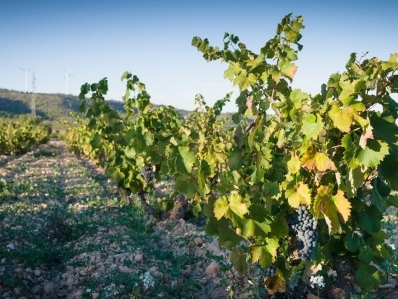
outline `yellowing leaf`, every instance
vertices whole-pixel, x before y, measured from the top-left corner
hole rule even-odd
[[[304,204],[309,205],[311,202],[311,194],[310,190],[306,184],[302,182],[300,182],[291,189],[286,190],[285,194],[289,204],[291,206],[294,208],[298,208],[299,204]]]
[[[351,213],[351,203],[345,198],[344,194],[345,193],[340,190],[338,190],[337,194],[334,196],[333,197],[334,202],[337,209],[342,217],[343,221],[341,222],[347,222],[349,217]]]
[[[340,131],[348,133],[352,124],[353,120],[353,118],[351,114],[344,110],[339,108],[337,104],[333,104],[331,109],[329,112],[329,116],[333,122],[334,126],[340,130]]]
[[[367,141],[368,139],[372,139],[374,138],[373,133],[373,127],[369,124],[366,128],[362,133],[360,139],[359,144],[361,148],[365,149],[366,145],[367,145]]]
[[[301,160],[302,166],[309,170],[309,171],[313,170],[318,172],[319,171],[323,172],[327,170],[336,170],[336,167],[333,161],[329,159],[329,158],[326,154],[319,152],[317,152],[315,147],[314,146],[310,146],[302,157]]]
[[[291,156],[291,157],[287,164],[289,172],[292,174],[296,174],[300,169],[301,164],[299,158],[296,156]]]
[[[330,184],[326,186],[320,186],[317,190],[317,194],[314,200],[314,211],[317,217],[319,218],[323,217],[328,225],[329,234],[340,233],[341,231],[341,222],[346,222],[350,214],[351,208],[351,204],[345,197],[343,192],[339,190],[336,195],[332,196],[333,189],[333,185]]]
[[[264,287],[266,288],[267,292],[268,295],[272,295],[276,293],[285,293],[286,289],[286,283],[285,279],[277,272],[277,273],[275,277],[266,277],[264,280]]]
[[[329,112],[329,116],[333,122],[333,125],[341,131],[346,133],[350,132],[351,125],[354,121],[362,127],[364,127],[370,123],[367,120],[359,116],[358,112],[362,111],[366,108],[363,103],[355,103],[347,107],[340,108],[335,102]]]

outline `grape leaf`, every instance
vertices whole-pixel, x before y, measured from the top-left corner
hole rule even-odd
[[[287,285],[286,281],[283,277],[282,274],[281,276],[277,270],[277,273],[275,277],[274,278],[270,277],[266,277],[264,280],[264,287],[266,288],[267,292],[267,294],[272,295],[276,293],[285,293],[286,291],[286,285]]]
[[[293,208],[297,208],[301,204],[309,205],[311,202],[311,193],[309,188],[307,184],[300,182],[291,189],[287,189],[285,192],[286,197],[288,200],[289,205],[293,207]]]
[[[359,144],[361,148],[365,149],[366,145],[367,145],[367,141],[368,139],[372,139],[374,138],[373,133],[373,127],[369,124],[366,128],[362,133],[360,139]]]
[[[328,226],[329,234],[341,233],[341,227],[339,214],[339,210],[335,203],[332,193],[334,187],[330,184],[326,186],[320,186],[317,190],[317,194],[314,199],[314,210],[318,218],[322,218],[321,215],[324,217],[326,222]],[[343,212],[347,210],[347,206],[343,210]]]
[[[273,260],[272,261],[272,256],[270,252],[268,250],[267,246],[261,245],[253,245],[255,246],[250,246],[249,252],[251,257],[252,263],[254,263],[258,262],[262,268],[265,268],[271,265]]]
[[[334,163],[326,154],[321,152],[317,152],[315,146],[310,146],[304,154],[301,159],[301,163],[303,167],[304,167],[310,171],[313,170],[318,172],[319,171],[323,172],[327,170],[336,170],[336,167]]]
[[[356,156],[357,148],[356,144],[352,141],[352,134],[345,134],[342,139],[342,145],[345,149],[344,153],[344,157],[347,164],[350,168],[354,169],[358,166],[360,162]]]
[[[222,196],[216,200],[214,207],[214,214],[217,219],[221,219],[223,217],[230,218],[228,219],[234,220],[235,217],[243,218],[244,214],[248,213],[248,208],[247,204],[242,202],[242,197],[236,192],[232,192],[227,196]]]
[[[322,117],[318,113],[318,115],[309,114],[305,116],[303,120],[302,131],[305,136],[311,139],[315,139],[321,131],[323,127]]]
[[[301,165],[300,160],[296,155],[292,155],[290,159],[287,164],[289,172],[292,174],[296,174],[300,169]]]
[[[237,272],[243,275],[247,272],[247,260],[246,262],[247,256],[248,255],[242,248],[238,247],[240,248],[235,248],[231,251],[230,255],[230,259]]]
[[[194,162],[195,164],[196,159],[195,154],[191,151],[190,150],[188,146],[180,146],[178,147],[179,153],[180,153],[183,160],[183,162],[188,173],[191,173]]]
[[[345,198],[344,194],[345,193],[340,190],[338,190],[336,195],[334,195],[332,199],[333,199],[335,205],[338,211],[342,217],[342,221],[340,222],[347,222],[349,217],[351,213],[351,203]]]
[[[353,253],[357,251],[361,246],[360,236],[354,232],[353,233],[347,234],[344,239],[345,247],[347,250]]]
[[[350,130],[351,124],[352,126],[353,119],[352,115],[343,109],[340,109],[334,102],[331,109],[328,114],[329,114],[329,116],[333,122],[334,126],[340,130],[340,131],[348,133]]]
[[[368,264],[360,263],[358,268],[355,274],[356,281],[363,292],[369,291],[373,289],[378,289],[381,278],[379,274],[378,269],[374,266],[370,264]]]
[[[380,163],[389,152],[388,144],[382,141],[371,139],[372,140],[368,140],[368,144],[365,148],[360,150],[357,157],[359,162],[364,165],[370,167],[375,167],[379,165]]]

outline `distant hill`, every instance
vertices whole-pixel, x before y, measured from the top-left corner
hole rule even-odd
[[[36,114],[44,119],[54,123],[56,123],[62,120],[73,122],[74,118],[70,114],[71,111],[79,112],[78,108],[80,104],[80,101],[77,96],[61,94],[55,94],[35,93],[35,94],[4,89],[0,89],[0,117],[13,118],[23,114],[31,114],[31,106],[33,95],[35,98]],[[113,109],[121,114],[125,113],[124,107],[124,102],[120,101],[111,100],[107,101]],[[182,117],[190,113],[190,111],[180,109],[176,109]],[[221,116],[227,117],[231,119],[233,113],[225,113]]]

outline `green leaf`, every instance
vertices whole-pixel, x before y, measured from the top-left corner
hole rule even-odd
[[[377,178],[372,179],[371,183],[373,187],[372,192],[370,198],[371,202],[376,206],[379,211],[383,213],[385,212],[387,208],[387,204],[386,199],[387,201],[387,196],[390,194],[391,190],[388,185],[386,185],[379,177],[375,177]]]
[[[271,265],[273,261],[271,253],[268,250],[267,246],[261,245],[250,246],[249,252],[251,257],[252,263],[254,263],[258,262],[262,268],[266,268],[270,266]]]
[[[248,213],[248,209],[247,204],[242,202],[242,197],[235,192],[230,192],[232,193],[226,196],[222,196],[216,200],[214,208],[214,214],[217,219],[221,219],[223,217],[230,218],[228,219],[234,220],[235,217],[243,218],[246,213]]]
[[[360,162],[356,156],[357,150],[359,147],[352,140],[352,135],[350,134],[345,134],[342,139],[342,145],[345,149],[344,153],[344,157],[348,166],[352,169],[353,169],[357,168]]]
[[[297,71],[297,66],[293,63],[287,62],[289,61],[284,61],[279,65],[281,73],[290,79],[290,80],[293,79],[294,76]]]
[[[225,247],[229,249],[240,244],[244,239],[235,232],[231,227],[230,221],[228,219],[222,218],[221,220],[217,221],[218,228],[218,237],[219,245]]]
[[[182,193],[188,198],[193,198],[195,195],[197,191],[197,185],[196,183],[190,176],[186,175],[179,175],[181,176],[176,176],[175,184],[174,188]]]
[[[353,253],[357,251],[361,246],[361,239],[359,235],[354,232],[347,234],[344,239],[345,246],[347,250]]]
[[[197,203],[193,208],[193,213],[195,217],[198,217],[200,212],[202,211],[202,208],[200,203]]]
[[[179,153],[180,153],[183,160],[183,162],[188,173],[191,173],[192,171],[193,164],[195,163],[196,159],[195,154],[191,151],[190,150],[188,146],[180,146],[178,147]]]
[[[311,203],[311,193],[309,188],[308,185],[302,182],[300,182],[294,186],[293,189],[287,189],[285,193],[285,195],[288,200],[289,205],[294,208],[299,208],[297,207],[301,204],[310,205]]]
[[[246,274],[247,270],[247,257],[248,255],[242,248],[238,247],[240,248],[235,248],[231,251],[230,258],[231,261],[237,272],[243,275]]]
[[[380,163],[389,152],[388,144],[382,141],[371,139],[372,140],[368,140],[367,146],[363,149],[360,150],[358,156],[358,161],[362,164],[369,167],[375,167],[379,165]]]
[[[90,145],[94,148],[98,148],[100,147],[100,143],[101,139],[100,135],[96,132],[92,138],[91,142],[90,140]]]
[[[364,207],[359,213],[359,223],[362,229],[367,232],[372,234],[378,232],[381,228],[381,223],[382,213],[377,209],[372,206],[370,207]]]
[[[374,257],[374,255],[370,247],[368,246],[364,246],[360,248],[360,250],[359,259],[363,262],[367,264],[371,263],[373,261]]]
[[[234,85],[238,85],[241,91],[247,90],[250,87],[254,87],[257,79],[255,75],[251,73],[247,74],[246,70],[243,69],[239,75],[237,76],[236,77],[233,82]]]
[[[320,115],[319,114],[316,116],[312,114],[309,114],[304,117],[303,122],[302,131],[305,136],[311,139],[315,139],[321,131],[323,127],[322,119]]]
[[[273,236],[278,239],[281,239],[288,235],[289,229],[286,219],[282,214],[278,214],[271,223],[270,225],[271,227],[271,232]]]
[[[379,287],[380,282],[381,278],[379,274],[378,270],[375,266],[368,264],[360,263],[358,268],[355,274],[356,281],[358,285],[361,289],[364,292],[376,289]]]

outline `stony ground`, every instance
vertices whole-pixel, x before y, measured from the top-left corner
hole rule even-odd
[[[102,169],[83,158],[70,153],[61,141],[53,141],[21,157],[6,156],[0,157],[0,188],[3,188],[0,198],[0,298],[68,298],[265,298],[266,293],[262,286],[261,271],[253,266],[245,277],[238,275],[228,261],[228,253],[218,248],[217,241],[205,235],[201,224],[180,219],[159,221],[147,215],[143,209],[122,204],[114,185],[107,179]],[[160,206],[167,203],[167,191],[160,185],[158,191],[152,198]],[[398,241],[396,232],[397,222],[395,217],[388,220],[392,243]],[[386,298],[398,298],[397,289],[389,289]]]
[[[0,298],[196,298],[228,298],[234,293],[235,298],[255,298],[258,293],[259,272],[252,268],[251,274],[243,277],[233,271],[224,252],[218,248],[217,242],[204,234],[202,226],[181,219],[159,221],[147,216],[142,210],[122,204],[116,189],[105,176],[102,170],[85,159],[70,153],[62,142],[53,141],[21,157],[0,157],[0,178],[6,191],[0,203]]]

